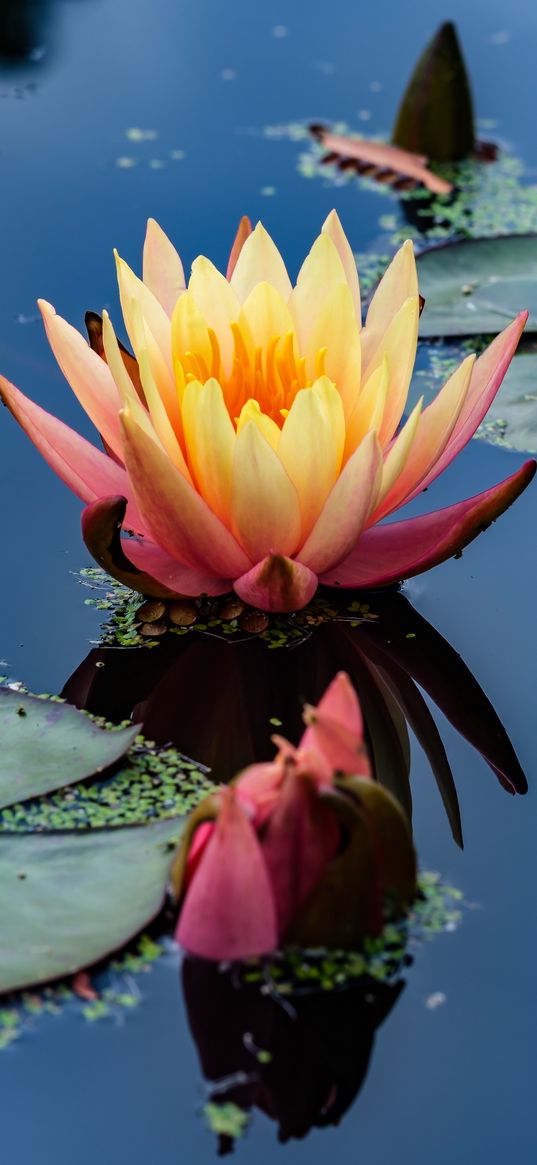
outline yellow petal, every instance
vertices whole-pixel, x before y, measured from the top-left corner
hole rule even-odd
[[[249,423],[244,426],[236,441],[233,469],[232,504],[234,534],[254,563],[271,553],[291,556],[299,543],[301,526],[299,503],[296,490],[278,457],[255,424]]]
[[[238,319],[240,311],[240,301],[227,280],[207,258],[200,256],[193,262],[189,290],[206,323],[215,333],[218,341],[225,373],[229,375],[232,366],[234,347],[230,324]]]
[[[239,319],[239,324],[242,330],[244,323],[254,347],[267,347],[273,336],[285,336],[288,332],[293,331],[293,321],[287,305],[281,295],[270,282],[259,282],[245,300]]]
[[[237,422],[237,434],[239,434],[247,423],[253,422],[274,450],[277,451],[280,439],[281,431],[278,425],[268,416],[262,412],[259,402],[251,398],[244,404]]]
[[[360,392],[361,372],[361,357],[360,332],[356,318],[352,294],[347,284],[339,283],[326,298],[321,306],[309,335],[307,349],[304,353],[306,357],[306,367],[309,378],[314,379],[316,361],[319,350],[326,346],[326,353],[324,365],[326,374],[335,384],[342,399],[345,417],[349,418]]]
[[[148,412],[143,406],[130,377],[122,357],[116,335],[107,311],[103,311],[102,322],[102,331],[103,345],[107,363],[115,382],[123,405],[128,405],[137,424],[150,436],[155,440],[159,440]]]
[[[148,349],[145,324],[139,302],[133,301],[130,307],[130,315],[133,331],[133,345],[138,361],[141,381],[149,413],[156,432],[163,447],[171,461],[189,481],[190,475],[179,442],[170,421],[154,377]]]
[[[305,352],[309,350],[311,333],[316,323],[317,317],[335,288],[342,284],[346,286],[346,275],[335,244],[327,233],[321,233],[315,241],[299,272],[296,285],[292,293],[289,304],[295,323],[301,351]]]
[[[221,386],[212,378],[203,385],[196,381],[189,382],[185,389],[182,405],[183,426],[189,462],[198,490],[219,518],[229,526],[233,455],[236,442],[235,430],[225,404]]]
[[[344,269],[347,281],[353,300],[357,321],[361,328],[361,302],[359,280],[359,276],[353,252],[336,211],[332,210],[327,217],[322,228],[322,232],[328,234],[336,247]]]
[[[382,478],[378,501],[380,503],[391,489],[406,465],[412,446],[416,438],[423,404],[423,397],[421,397],[408,419],[390,448],[385,458],[382,473]]]
[[[188,353],[201,357],[206,370],[210,370],[212,362],[212,349],[207,324],[190,291],[186,291],[177,302],[173,314],[171,323],[173,360],[174,366],[181,363]],[[204,380],[209,377],[200,375],[200,379]]]
[[[115,250],[116,265],[121,305],[128,334],[132,344],[134,345],[131,306],[133,302],[138,303],[147,327],[150,331],[171,373],[172,370],[171,353],[171,338],[170,321],[164,309],[150,289],[138,278],[127,264]]]
[[[367,434],[342,471],[332,489],[318,519],[305,543],[297,553],[298,560],[318,574],[330,569],[354,548],[377,497],[381,479],[382,463],[382,452],[374,431]]]
[[[315,389],[303,389],[298,392],[283,426],[278,449],[278,455],[297,490],[302,518],[302,541],[306,538],[321,511],[339,473],[344,430],[344,422],[341,398],[332,384],[317,382]]]
[[[171,327],[170,320],[161,305],[146,285],[138,279],[129,267],[115,252],[121,304],[126,327],[133,348],[136,353],[136,328],[133,316],[133,305],[140,312],[144,322],[144,343],[153,378],[156,383],[174,431],[180,434],[180,418],[175,381],[173,373],[171,347]]]
[[[345,463],[358,447],[367,432],[373,430],[378,432],[381,425],[385,407],[388,385],[388,362],[386,356],[376,370],[372,373],[364,384],[358,397],[346,426],[346,440],[344,454]]]
[[[408,239],[395,255],[380,282],[372,298],[367,314],[364,331],[363,342],[364,365],[371,361],[379,342],[405,301],[418,295],[418,282],[413,244]]]
[[[383,337],[373,359],[364,371],[366,376],[370,376],[386,356],[388,363],[389,378],[387,397],[383,420],[379,433],[379,439],[383,447],[390,441],[400,422],[405,406],[416,354],[419,316],[419,300],[416,296],[406,300],[393,319]]]
[[[120,414],[124,435],[124,458],[130,481],[141,512],[153,539],[161,549],[181,563],[198,568],[218,578],[235,578],[251,568],[252,563],[227,528],[216,516],[194,488],[171,463],[169,459],[135,422],[127,406]]]
[[[167,315],[171,317],[176,301],[185,289],[185,278],[181,260],[174,246],[157,222],[153,218],[148,218],[143,254],[143,281],[163,307]]]
[[[284,262],[278,249],[262,224],[258,223],[254,230],[244,242],[230,281],[232,287],[241,302],[244,302],[256,285],[261,282],[269,282],[286,302],[291,292],[291,283]]]

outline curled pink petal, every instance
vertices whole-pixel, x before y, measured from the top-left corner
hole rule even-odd
[[[268,556],[234,581],[234,590],[241,599],[253,606],[269,612],[290,612],[302,609],[314,595],[318,584],[317,576],[307,567],[300,563],[280,555],[273,554]]]
[[[187,890],[176,933],[177,941],[191,954],[210,959],[231,961],[268,953],[277,946],[276,914],[272,889],[262,852],[254,830],[233,789],[229,787],[221,791],[221,807],[215,826],[206,843],[201,860]]]
[[[511,505],[527,486],[535,474],[536,462],[530,459],[515,473],[494,487],[460,503],[425,515],[372,528],[362,535],[352,553],[336,567],[322,576],[320,581],[329,586],[367,588],[383,586],[414,576],[444,561],[461,550]]]
[[[231,582],[214,578],[200,571],[177,562],[153,543],[131,539],[121,539],[120,534],[125,512],[125,497],[102,497],[86,508],[82,515],[82,532],[86,546],[99,565],[120,582],[145,595],[168,599],[202,594],[222,594],[230,590]]]

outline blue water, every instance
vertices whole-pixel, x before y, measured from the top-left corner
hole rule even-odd
[[[274,7],[213,0],[62,0],[34,7],[33,60],[0,62],[0,204],[3,223],[0,295],[0,362],[2,371],[35,399],[90,435],[90,429],[60,376],[35,317],[35,298],[43,295],[76,324],[87,310],[110,306],[117,320],[112,246],[138,267],[146,217],[152,214],[172,234],[187,262],[201,250],[222,265],[241,213],[262,218],[281,244],[293,272],[334,202],[358,251],[374,243],[390,201],[353,183],[336,189],[321,180],[305,181],[295,170],[300,143],[265,137],[262,128],[300,120],[345,120],[368,133],[389,130],[401,90],[423,42],[446,16],[457,20],[471,69],[478,115],[496,122],[495,135],[535,166],[533,88],[537,11],[530,2],[429,4],[425,14],[406,2],[373,6],[290,2]],[[412,775],[416,845],[422,861],[459,886],[470,904],[461,929],[422,948],[400,998],[378,1034],[369,1072],[359,1098],[336,1129],[316,1131],[282,1150],[288,1162],[321,1162],[327,1155],[379,1165],[389,1160],[438,1165],[534,1161],[535,933],[534,914],[536,804],[534,794],[536,494],[532,489],[459,559],[407,585],[406,593],[416,608],[455,646],[483,686],[510,734],[531,785],[527,797],[509,798],[476,752],[438,715],[460,799],[466,850],[456,849],[424,756],[414,747]],[[216,1148],[198,1113],[204,1096],[196,1053],[186,1029],[177,961],[170,955],[143,982],[144,1004],[119,1027],[107,1022],[91,1026],[69,1015],[43,1021],[0,1059],[3,1159],[9,1165],[92,1165],[95,1160],[133,1165],[152,1160],[209,1162]],[[59,691],[98,635],[98,622],[71,574],[88,561],[79,534],[79,504],[54,477],[6,413],[0,417],[2,516],[2,633],[0,651],[11,671],[35,690]],[[475,443],[425,497],[426,508],[477,492],[516,469],[521,457]],[[273,1162],[278,1152],[274,1125],[260,1114],[235,1152],[239,1161]],[[125,135],[129,127],[159,135],[138,143]],[[425,1001],[439,991],[446,999],[434,1010]]]

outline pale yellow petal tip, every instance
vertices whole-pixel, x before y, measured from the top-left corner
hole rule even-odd
[[[37,305],[40,311],[43,318],[50,318],[56,315],[56,308],[47,301],[41,298],[37,299]]]
[[[335,208],[333,208],[329,213],[324,221],[321,229],[321,233],[325,233],[329,231],[334,227],[344,233],[341,220]]]

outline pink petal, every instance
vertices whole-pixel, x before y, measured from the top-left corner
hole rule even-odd
[[[214,829],[206,844],[201,861],[186,893],[176,933],[177,941],[192,954],[217,961],[242,959],[270,952],[277,946],[277,934],[274,899],[264,858],[254,830],[231,787],[221,791],[221,809]]]
[[[146,529],[135,503],[126,472],[122,467],[61,421],[34,403],[4,378],[0,376],[0,397],[49,465],[72,491],[85,502],[92,502],[104,495],[124,495],[128,500],[126,523],[127,527],[143,534]]]
[[[359,741],[363,741],[363,719],[357,694],[346,672],[339,671],[326,689],[314,711],[324,714],[343,727]],[[300,741],[300,747],[308,747],[312,742],[312,728],[307,727]]]
[[[322,802],[312,781],[305,776],[299,776],[290,768],[263,836],[263,854],[270,876],[275,900],[279,935],[284,936],[298,911],[320,880],[328,863],[334,856],[339,846],[340,838],[339,825],[331,809]]]
[[[131,539],[121,539],[120,533],[125,511],[125,497],[118,496],[99,499],[84,510],[82,517],[82,533],[87,548],[102,568],[119,581],[142,594],[162,598],[177,598],[185,595],[214,594],[224,594],[232,588],[229,580],[219,580],[173,560],[155,544]]]
[[[339,772],[367,777],[371,777],[371,767],[363,739],[321,710],[306,706],[305,717],[311,735],[308,742],[312,751],[318,751],[330,767],[332,774]]]
[[[490,489],[455,505],[421,516],[372,528],[362,535],[353,551],[344,561],[321,577],[320,582],[330,586],[369,588],[388,585],[416,575],[444,561],[461,550],[512,504],[533,478],[537,463],[530,459],[516,473]]]
[[[275,555],[269,555],[250,570],[235,580],[234,589],[238,596],[251,605],[265,611],[276,612],[290,612],[302,609],[312,598],[317,588],[318,582],[317,576],[307,567],[286,557]]]
[[[130,539],[122,541],[123,548],[137,568],[151,575],[160,583],[166,586],[178,596],[221,595],[229,592],[233,589],[231,580],[218,578],[209,573],[179,563],[157,545],[147,540]]]
[[[443,472],[474,434],[484,418],[498,391],[517,347],[528,317],[528,311],[520,313],[492,342],[475,363],[467,396],[460,414],[446,447],[436,463],[404,501],[409,501],[428,486]]]
[[[236,265],[243,246],[247,238],[249,237],[253,230],[251,222],[248,216],[242,216],[231,250],[227,267],[226,278],[230,280]]]
[[[55,309],[45,301],[39,299],[38,304],[41,312],[48,340],[59,366],[81,405],[106,443],[121,460],[122,446],[118,413],[122,403],[109,367],[90,346],[82,335],[66,321],[56,314]]]
[[[251,819],[256,829],[261,827],[273,809],[285,774],[285,766],[277,759],[276,761],[254,764],[245,769],[238,777],[234,785],[237,796],[242,805],[249,810]]]

